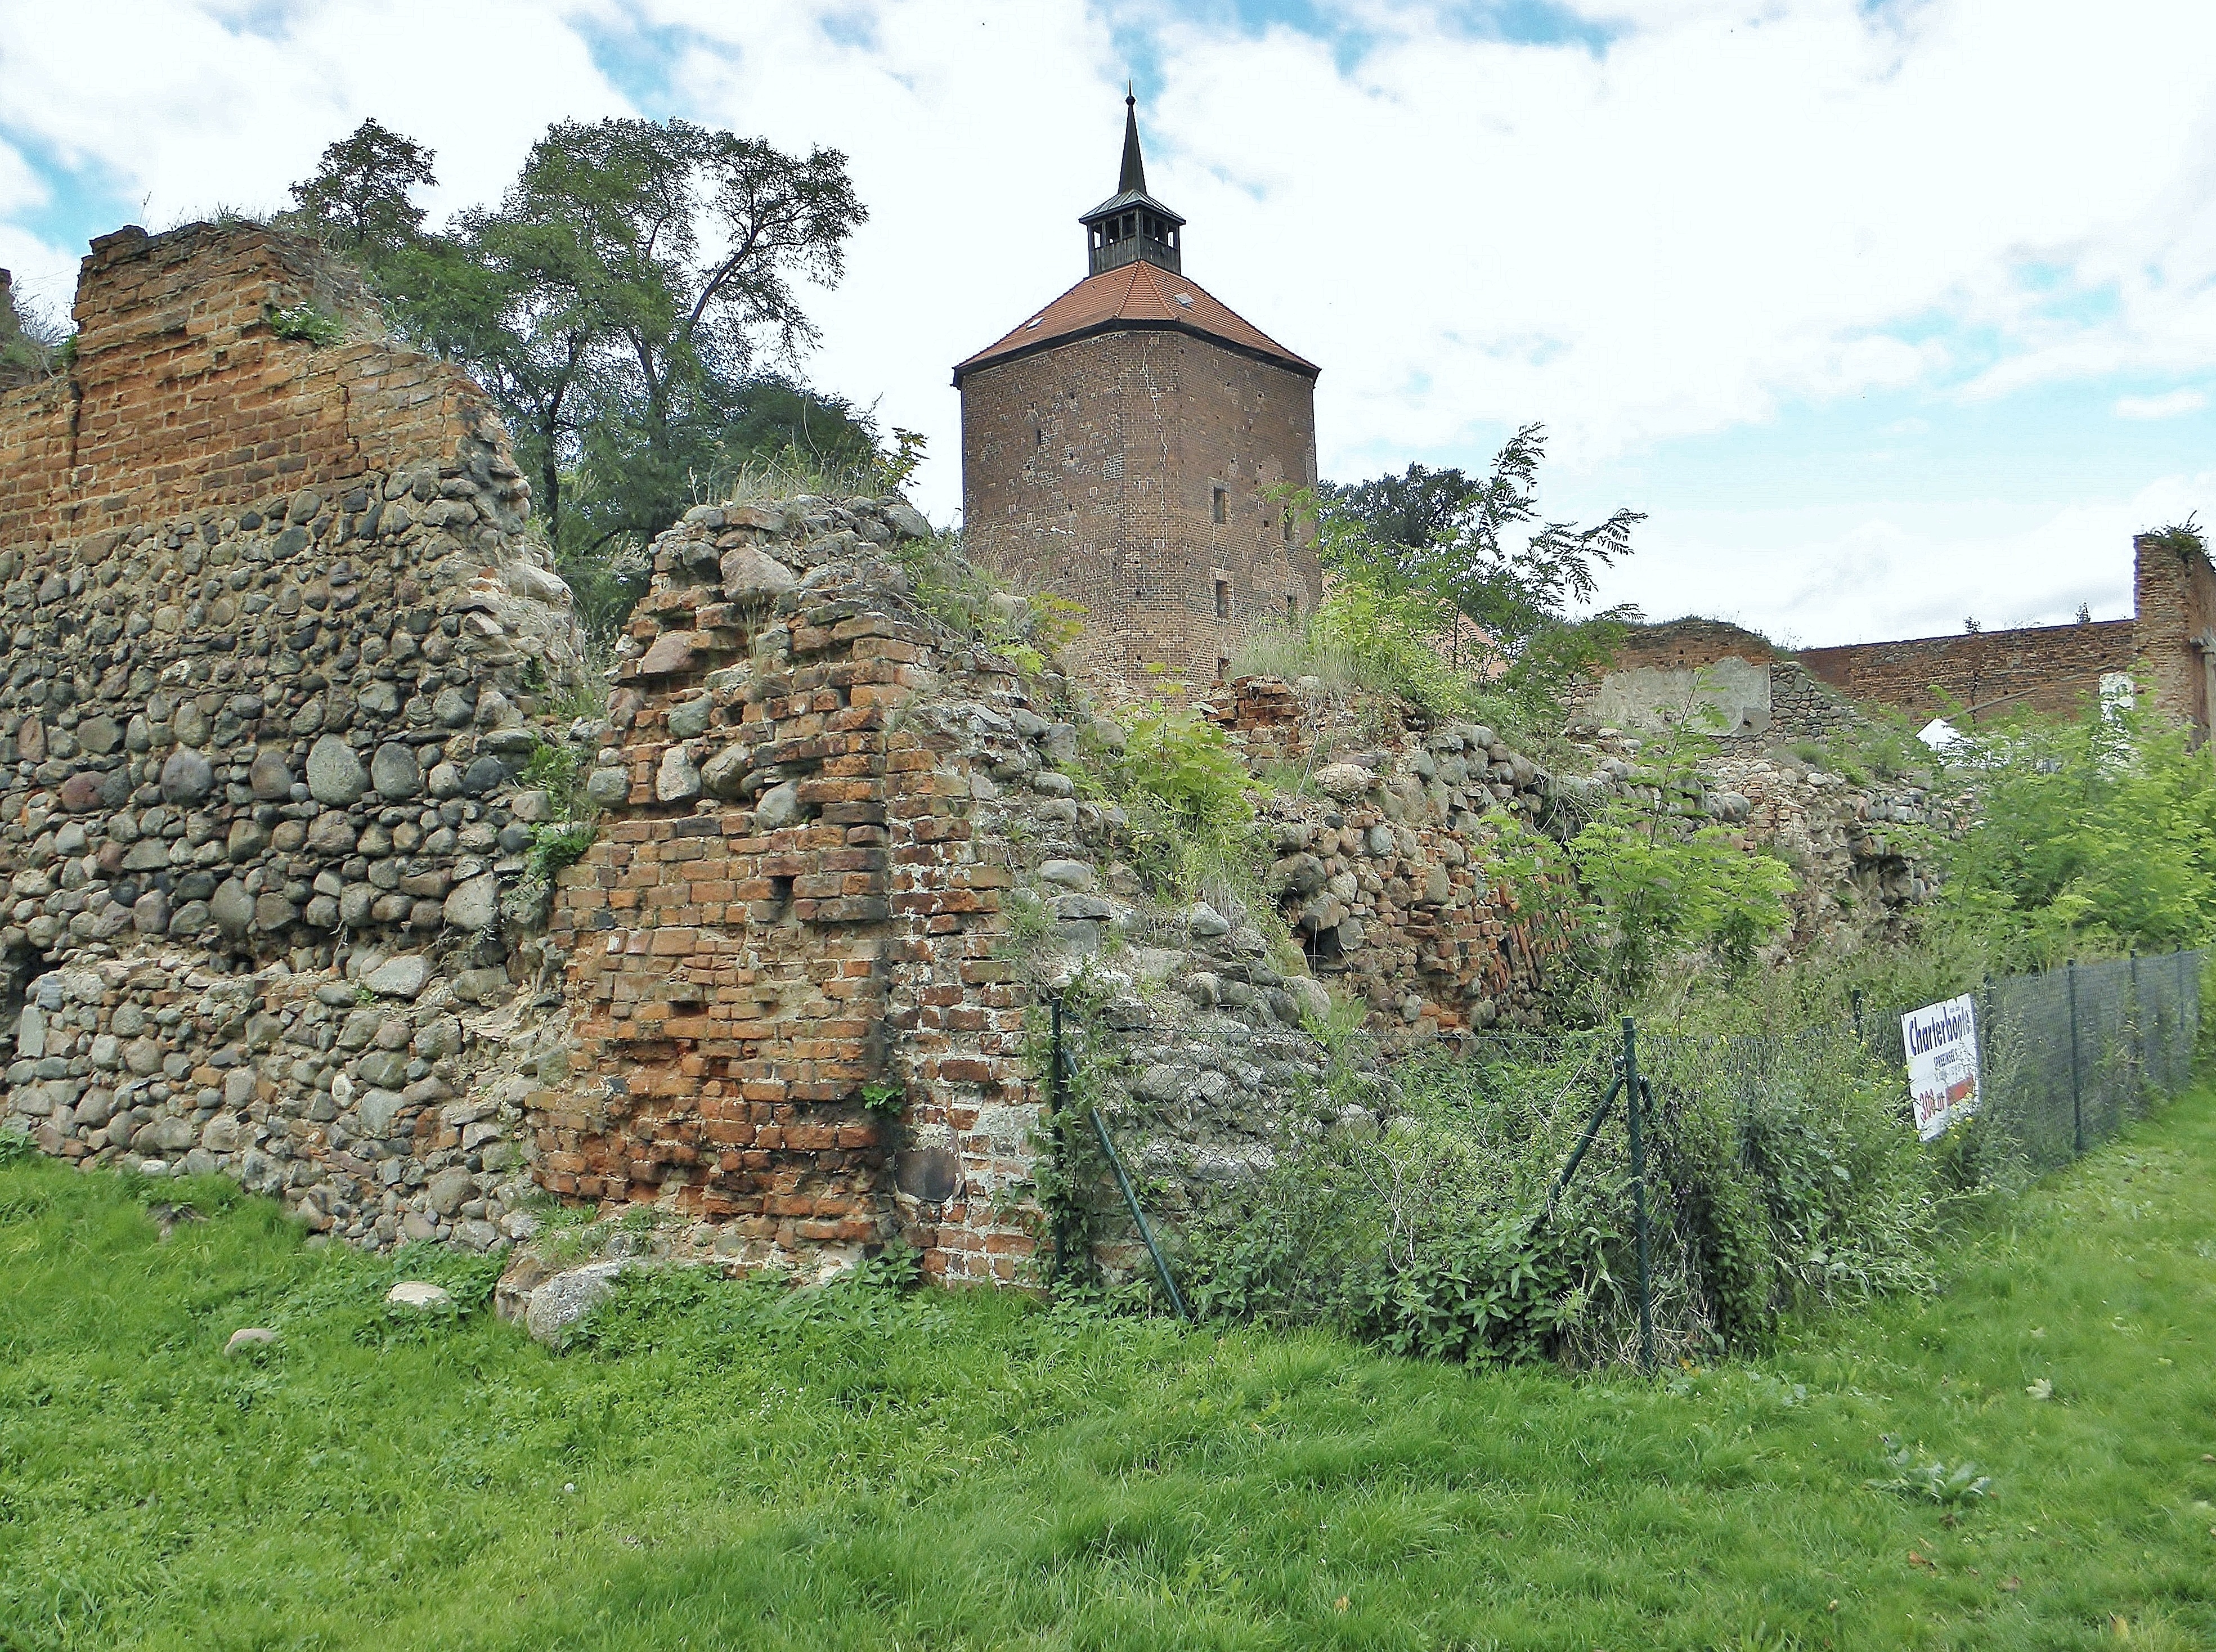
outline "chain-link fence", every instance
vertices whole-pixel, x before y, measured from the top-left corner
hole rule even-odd
[[[2040,974],[1990,980],[1974,991],[1981,1073],[1981,1108],[1988,1124],[2034,1172],[2053,1169],[2102,1143],[2145,1112],[2151,1100],[2182,1089],[2189,1080],[2200,1025],[2199,987],[2206,954],[2196,950],[2078,965]],[[1865,1013],[1860,1016],[1862,1035],[1875,1056],[1898,1073],[1905,1067],[1901,1013]]]
[[[1920,1286],[1920,1247],[1930,1218],[1924,1155],[1917,1152],[1901,1011],[1861,1009],[1853,1022],[1728,1038],[1655,1033],[1633,1026],[1558,1035],[1487,1035],[1468,1041],[1454,1070],[1472,1096],[1521,1110],[1531,1150],[1524,1171],[1544,1166],[1551,1178],[1542,1222],[1585,1182],[1588,1219],[1610,1237],[1606,1274],[1626,1287],[1612,1321],[1617,1352],[1651,1368],[1659,1354],[1743,1337],[1770,1312],[1813,1293],[1844,1299]],[[1940,1186],[2006,1188],[2065,1163],[2105,1141],[2192,1078],[2204,953],[2194,950],[1986,981],[1973,992],[1980,1070],[1977,1115],[1948,1131]]]

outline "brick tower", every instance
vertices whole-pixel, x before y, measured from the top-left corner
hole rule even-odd
[[[1080,652],[1092,662],[1132,674],[1157,661],[1197,685],[1223,675],[1240,642],[1265,629],[1304,619],[1321,596],[1312,525],[1296,519],[1271,490],[1316,481],[1313,388],[1320,369],[1265,335],[1182,273],[1182,218],[1147,192],[1133,97],[1130,95],[1118,192],[1083,216],[1089,255],[1086,278],[953,371],[962,402],[964,524],[970,551],[1022,589],[1050,591],[1086,608]]]

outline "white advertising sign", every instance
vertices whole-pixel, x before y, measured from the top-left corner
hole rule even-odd
[[[1973,1000],[1968,994],[1913,1011],[1901,1018],[1914,1117],[1920,1138],[1928,1141],[1939,1137],[1957,1120],[1975,1113],[1979,1097],[1979,1072]]]

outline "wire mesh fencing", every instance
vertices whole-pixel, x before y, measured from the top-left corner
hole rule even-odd
[[[1953,1122],[1931,1153],[1919,1150],[1901,1013],[1862,1010],[1852,1022],[1733,1036],[1687,1035],[1633,1027],[1564,1035],[1482,1035],[1467,1041],[1451,1071],[1472,1099],[1471,1120],[1506,1116],[1527,1144],[1519,1183],[1542,1169],[1553,1183],[1541,1204],[1530,1188],[1512,1195],[1551,1214],[1583,1186],[1585,1220],[1607,1236],[1603,1274],[1616,1286],[1610,1330],[1617,1357],[1643,1365],[1758,1334],[1777,1311],[1813,1297],[1845,1301],[1930,1285],[1924,1252],[1934,1190],[2007,1189],[2102,1145],[2193,1078],[2204,953],[2194,950],[1986,981],[1973,991],[1979,1077],[1975,1115]]]
[[[2044,973],[1988,980],[1973,992],[1981,1074],[1980,1108],[1986,1130],[2034,1173],[2059,1167],[2113,1137],[2158,1098],[2182,1089],[2189,1080],[2200,1029],[2200,989],[2205,951],[2189,950],[2066,967]],[[1874,1056],[1898,1073],[1905,1063],[1900,1012],[1861,1016],[1861,1034]]]

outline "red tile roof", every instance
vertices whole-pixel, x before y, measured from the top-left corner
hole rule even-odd
[[[970,371],[1094,334],[1118,330],[1168,329],[1200,336],[1314,378],[1320,369],[1267,336],[1188,278],[1147,261],[1137,261],[1085,279],[1000,340],[958,364],[953,372],[956,384]]]

